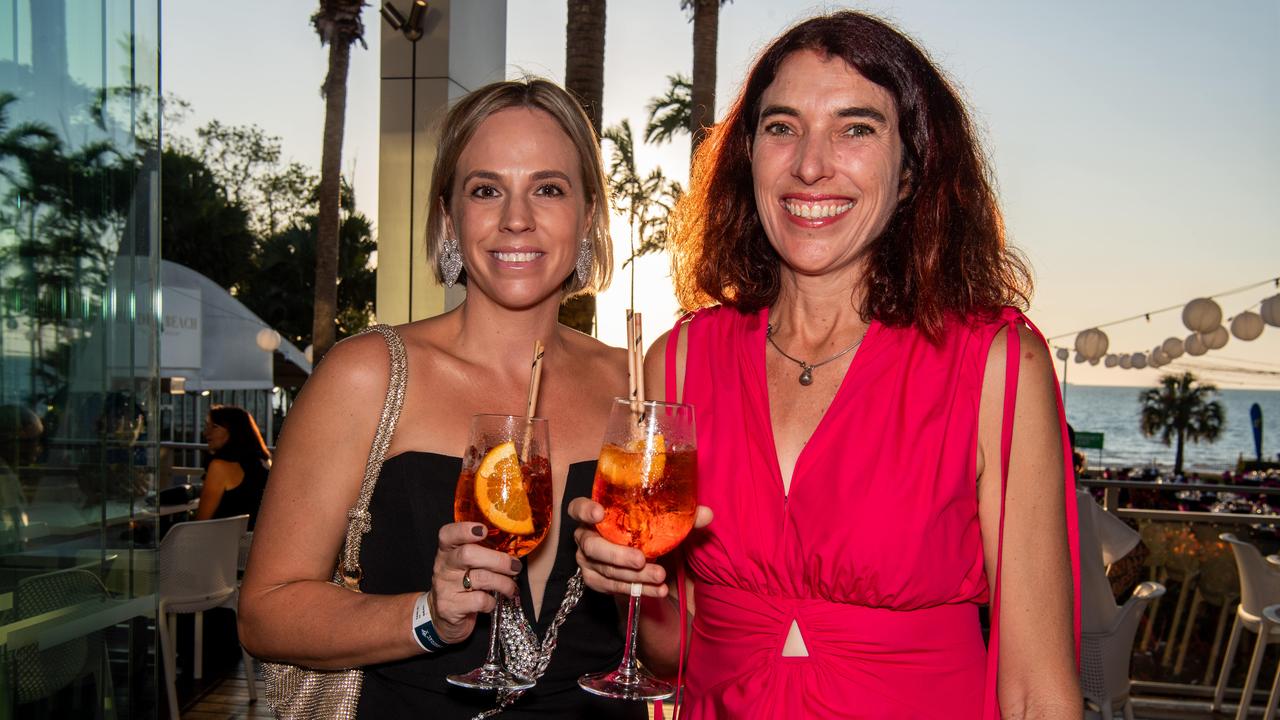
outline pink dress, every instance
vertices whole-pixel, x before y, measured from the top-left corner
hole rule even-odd
[[[714,509],[715,521],[687,541],[688,567],[695,584],[696,607],[685,679],[683,718],[996,718],[994,651],[989,658],[977,611],[989,598],[974,479],[980,390],[990,343],[999,328],[1026,321],[1017,311],[1007,310],[993,323],[950,322],[940,345],[931,344],[915,330],[872,324],[831,405],[796,462],[789,494],[784,494],[770,421],[765,370],[767,312],[744,314],[722,307],[697,312],[690,321],[683,401],[695,405],[699,460],[699,502]],[[782,646],[794,620],[799,625],[809,656],[783,657]],[[1073,487],[1065,487],[1073,568],[1077,567]],[[675,332],[668,343],[667,388],[674,391]],[[1010,333],[1011,385],[1016,388],[1017,333]],[[1004,466],[1010,435],[1006,404]]]

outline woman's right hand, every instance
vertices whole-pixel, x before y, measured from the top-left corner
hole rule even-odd
[[[668,594],[667,572],[661,565],[647,562],[641,550],[612,543],[595,531],[594,525],[604,519],[604,507],[589,498],[581,497],[573,500],[568,507],[568,515],[581,524],[574,532],[578,547],[576,559],[583,572],[583,579],[586,585],[597,592],[612,594],[629,594],[632,584],[639,583],[645,596],[664,597]],[[710,508],[698,505],[694,528],[701,528],[710,523],[713,517]]]
[[[456,643],[465,640],[474,628],[477,613],[493,611],[497,603],[490,592],[496,592],[509,597],[515,597],[517,588],[514,578],[522,568],[521,561],[504,553],[478,545],[488,532],[483,524],[468,522],[445,524],[438,533],[438,548],[433,567],[431,595],[431,610],[434,627],[443,642]],[[464,578],[469,578],[470,588],[464,587]]]

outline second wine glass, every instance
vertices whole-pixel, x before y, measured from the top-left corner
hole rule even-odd
[[[612,543],[640,549],[649,561],[668,553],[680,544],[693,527],[696,513],[696,437],[692,406],[653,401],[637,403],[618,397],[613,404],[593,486],[593,499],[604,507],[605,519],[596,525],[597,532]],[[633,585],[628,612],[627,638],[623,658],[617,670],[581,676],[579,686],[592,693],[611,698],[631,700],[653,700],[671,697],[675,687],[656,678],[639,666],[635,656],[640,595],[638,585]]]
[[[551,522],[552,504],[552,485],[548,446],[548,424],[545,419],[503,415],[475,415],[472,422],[470,438],[455,493],[454,516],[456,522],[477,522],[486,526],[488,533],[480,544],[517,558],[524,557],[537,547],[546,536]],[[518,690],[531,688],[535,681],[511,673],[498,662],[498,611],[492,613],[488,652],[485,663],[471,672],[446,677],[449,683],[463,687],[488,690]]]

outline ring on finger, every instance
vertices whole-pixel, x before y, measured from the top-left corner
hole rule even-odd
[[[465,591],[470,591],[473,589],[473,585],[472,580],[470,576],[470,568],[464,572],[462,580],[462,586]]]

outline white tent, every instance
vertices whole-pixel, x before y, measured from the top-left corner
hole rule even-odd
[[[310,374],[311,364],[296,346],[282,338],[275,352],[264,351],[257,344],[258,332],[271,328],[225,290],[206,277],[182,265],[161,260],[161,296],[160,377],[184,377],[187,390],[268,389],[277,384],[274,375],[276,354],[296,371]]]

